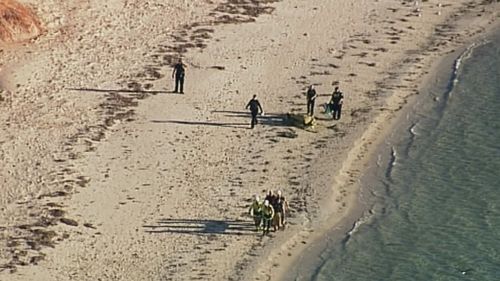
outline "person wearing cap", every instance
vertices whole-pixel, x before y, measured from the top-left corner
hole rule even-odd
[[[317,95],[313,85],[310,85],[308,89],[306,94],[307,102],[307,115],[314,116],[314,110],[315,102]]]
[[[249,210],[249,214],[253,217],[256,229],[256,231],[259,231],[261,227],[262,219],[262,204],[258,195],[254,195],[254,200]]]
[[[263,235],[269,233],[273,218],[275,214],[274,208],[272,206],[268,200],[265,200],[262,208],[263,226]]]

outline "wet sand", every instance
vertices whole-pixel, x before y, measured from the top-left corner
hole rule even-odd
[[[311,276],[316,276],[321,267],[333,257],[331,252],[346,245],[359,230],[362,225],[373,221],[373,215],[382,210],[374,210],[375,202],[380,195],[374,195],[374,182],[379,182],[381,178],[392,172],[393,166],[399,164],[399,153],[395,154],[394,143],[400,141],[402,137],[413,132],[416,118],[421,118],[423,111],[428,110],[428,107],[442,101],[437,95],[450,90],[450,85],[455,78],[454,73],[459,64],[463,63],[464,58],[470,56],[470,50],[488,41],[492,34],[498,34],[500,27],[498,23],[485,32],[469,38],[465,43],[454,51],[436,59],[428,69],[429,72],[420,79],[418,88],[419,94],[407,100],[408,104],[393,118],[389,120],[384,133],[378,136],[379,141],[368,160],[360,178],[355,185],[359,188],[357,201],[353,209],[337,223],[331,224],[329,230],[326,223],[322,225],[321,231],[307,242],[308,246],[295,257],[292,263],[288,264],[286,272],[279,276],[279,280],[311,280]],[[381,209],[385,206],[377,206]]]
[[[362,3],[319,1],[295,1],[247,3],[216,1],[174,1],[168,6],[161,1],[113,1],[106,4],[95,0],[82,5],[51,1],[42,8],[32,2],[47,28],[47,33],[30,44],[5,47],[2,58],[3,98],[0,177],[2,181],[0,224],[3,246],[0,251],[0,279],[17,280],[99,280],[251,280],[276,279],[320,233],[346,217],[357,205],[357,182],[376,144],[409,98],[416,95],[418,83],[434,60],[460,45],[469,37],[482,32],[498,17],[498,5],[465,5],[466,1],[426,2],[417,7],[397,1]],[[263,238],[252,230],[251,220],[246,214],[251,195],[268,189],[281,189],[289,198],[291,209],[290,228]],[[304,89],[314,83],[320,95],[317,105],[327,101],[334,85],[340,85],[346,97],[341,121],[328,120],[317,107],[318,125],[313,133],[292,126],[285,121],[286,112],[305,112]],[[172,94],[171,65],[180,53],[188,66],[185,95]],[[253,94],[257,94],[266,112],[257,129],[248,130],[249,117],[244,107]]]

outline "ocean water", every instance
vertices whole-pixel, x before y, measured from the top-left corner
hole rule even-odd
[[[319,281],[334,280],[352,281],[457,280],[500,281],[500,33],[487,41],[470,47],[455,64],[455,73],[447,74],[447,87],[434,89],[427,105],[422,104],[400,134],[389,145],[390,160],[380,166],[374,178],[364,190],[370,210],[365,213],[343,240],[332,243],[329,249],[323,253],[323,260],[310,279]]]

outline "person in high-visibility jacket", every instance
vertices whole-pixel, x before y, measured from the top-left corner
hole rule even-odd
[[[274,208],[272,206],[269,202],[268,200],[265,200],[262,208],[263,228],[263,234],[269,233],[272,223],[273,218],[275,214]]]
[[[254,195],[254,200],[249,210],[249,214],[253,217],[256,229],[258,231],[260,230],[262,221],[262,204],[258,195]]]

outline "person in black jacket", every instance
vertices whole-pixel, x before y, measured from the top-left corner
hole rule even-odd
[[[175,88],[174,93],[177,93],[179,89],[179,85],[180,87],[180,93],[183,93],[183,88],[185,73],[185,69],[186,65],[183,64],[182,59],[179,59],[178,63],[176,64],[175,65],[172,74],[172,78],[176,77],[175,78]]]
[[[310,85],[308,89],[306,94],[307,100],[307,114],[311,116],[314,116],[314,110],[315,102],[317,95],[313,85]]]
[[[339,120],[341,117],[341,113],[343,102],[343,98],[344,98],[343,94],[339,89],[339,87],[335,87],[335,89],[333,93],[332,94],[331,103],[333,115],[333,119],[335,120]]]
[[[253,97],[248,103],[246,107],[246,109],[250,108],[252,118],[251,121],[251,128],[252,130],[257,123],[258,123],[257,118],[259,111],[260,109],[260,113],[263,114],[263,110],[261,105],[257,99],[256,97],[258,96],[254,95]]]

